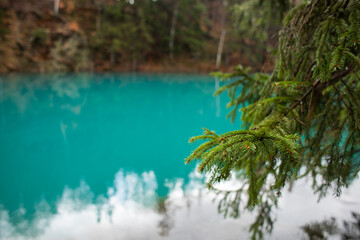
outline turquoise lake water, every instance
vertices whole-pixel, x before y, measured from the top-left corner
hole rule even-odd
[[[188,143],[189,137],[201,134],[203,126],[220,133],[239,128],[240,123],[231,124],[225,117],[227,96],[212,97],[216,85],[213,78],[204,75],[93,74],[28,75],[0,76],[0,239],[205,239],[236,239],[249,237],[247,230],[253,216],[247,215],[240,219],[224,219],[218,212],[214,194],[203,188],[204,177],[197,174],[194,165],[184,165],[184,159],[196,147]],[[346,200],[329,198],[320,208],[306,182],[299,186],[299,191],[285,196],[279,216],[283,216],[279,222],[279,227],[275,226],[274,238],[279,240],[297,233],[299,226],[309,220],[332,216],[347,216],[351,210],[359,209],[359,192],[356,187],[344,195]],[[303,207],[289,207],[293,201],[301,201],[302,197],[315,200]],[[290,220],[297,210],[302,216],[305,210],[310,212],[306,215]],[[159,199],[164,199],[165,212],[159,208]],[[327,209],[333,205],[333,213]],[[291,228],[285,226],[292,221]]]

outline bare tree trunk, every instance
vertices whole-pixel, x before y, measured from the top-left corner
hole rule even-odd
[[[179,2],[177,1],[175,5],[173,14],[171,24],[170,34],[169,47],[169,58],[171,63],[173,62],[174,58],[174,46],[175,34],[177,18],[179,7]]]
[[[220,37],[219,42],[216,59],[215,70],[218,71],[221,63],[221,59],[224,45],[226,33],[226,16],[225,9],[223,9],[222,24],[221,22],[222,28],[222,29]],[[225,8],[227,4],[226,0],[223,0],[223,8]]]
[[[111,67],[113,67],[115,63],[115,53],[114,48],[111,48],[110,55],[110,63]]]
[[[59,14],[59,6],[60,0],[54,0],[54,14],[57,15]]]
[[[97,12],[96,25],[96,29],[98,32],[101,28],[102,20],[102,14],[103,0],[98,0],[97,3]]]
[[[224,29],[222,29],[220,38],[218,47],[216,61],[215,70],[219,70],[219,69],[221,62],[223,48],[226,34],[226,31],[224,27],[222,28]]]
[[[137,54],[133,53],[132,56],[132,70],[134,73],[137,69]]]

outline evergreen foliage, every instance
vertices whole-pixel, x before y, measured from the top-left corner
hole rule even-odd
[[[229,179],[232,172],[236,172],[245,182],[244,186],[233,194],[217,191],[224,196],[219,208],[227,214],[229,207],[234,217],[238,215],[241,192],[246,192],[248,196],[245,208],[252,211],[256,206],[259,214],[250,230],[254,239],[262,239],[264,230],[271,232],[273,223],[271,216],[271,207],[275,206],[285,186],[290,186],[295,180],[307,176],[312,176],[314,190],[322,197],[331,189],[336,196],[340,196],[342,187],[347,187],[358,174],[360,167],[360,22],[360,2],[356,0],[321,0],[319,1],[304,1],[290,9],[283,21],[283,27],[279,34],[279,42],[276,66],[271,74],[256,73],[251,75],[250,69],[239,66],[231,73],[215,73],[214,75],[222,79],[226,84],[215,92],[215,96],[227,91],[231,100],[226,107],[232,108],[228,116],[234,121],[239,110],[241,114],[243,129],[221,134],[205,129],[203,135],[191,138],[190,142],[205,140],[186,160],[186,164],[199,158],[199,171],[210,175],[209,185]],[[274,1],[282,6],[279,11],[291,6],[290,1]]]
[[[149,25],[146,18],[146,12],[144,11],[149,3],[146,1],[136,1],[136,3],[132,5],[129,3],[122,1],[112,4],[114,5],[105,5],[104,10],[103,25],[97,34],[94,42],[94,46],[100,48],[104,48],[104,45],[109,46],[110,54],[120,53],[129,55],[135,57],[146,49],[148,49],[153,40],[149,32],[150,32]],[[145,5],[142,7],[137,7],[137,5]]]
[[[31,40],[31,44],[33,47],[36,46],[44,46],[46,42],[47,34],[45,29],[41,28],[37,28],[33,30]]]
[[[106,5],[104,5],[101,29],[100,27],[92,41],[92,45],[96,50],[109,49],[105,56],[112,54],[116,54],[124,56],[130,56],[137,59],[140,59],[150,54],[160,57],[168,53],[168,46],[170,27],[174,3],[178,1],[173,0],[161,1],[137,0],[133,2],[129,1],[111,1]],[[176,28],[178,33],[176,38],[175,49],[175,54],[184,51],[189,53],[195,55],[202,51],[204,38],[205,40],[205,33],[200,27],[202,17],[205,13],[204,5],[200,1],[184,0],[179,1],[179,15]]]
[[[270,0],[266,1],[262,0],[252,0],[250,1],[245,1],[242,3],[236,3],[232,5],[232,18],[235,27],[239,29],[242,35],[248,37],[252,39],[256,39],[262,41],[266,41],[269,37],[268,35],[273,33],[272,29],[279,30],[283,18],[285,13],[290,7],[290,2],[286,0]],[[263,31],[259,31],[260,28]]]

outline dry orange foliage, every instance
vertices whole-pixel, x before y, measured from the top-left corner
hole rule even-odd
[[[78,32],[79,30],[79,26],[77,22],[74,21],[69,23],[69,28],[71,31]]]

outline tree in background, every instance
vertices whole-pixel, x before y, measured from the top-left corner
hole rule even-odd
[[[171,20],[170,36],[169,43],[169,59],[171,63],[174,61],[174,48],[175,34],[177,19],[179,8],[179,3],[178,1],[174,3],[174,8]]]
[[[227,91],[231,101],[226,105],[232,109],[228,115],[234,121],[240,107],[243,129],[221,134],[205,129],[203,136],[191,137],[190,142],[205,140],[187,159],[186,163],[200,158],[199,172],[210,174],[209,188],[215,183],[229,179],[233,171],[243,180],[244,184],[240,189],[231,193],[213,190],[224,196],[219,206],[220,211],[235,217],[239,216],[239,209],[243,193],[247,194],[245,209],[250,210],[258,209],[258,215],[250,229],[253,239],[262,239],[264,230],[271,232],[273,225],[271,210],[276,205],[284,187],[292,185],[296,180],[308,176],[312,178],[314,191],[322,197],[331,189],[337,197],[341,194],[341,189],[348,186],[358,175],[360,168],[360,41],[360,2],[356,0],[303,1],[299,3],[291,1],[279,0],[266,1],[255,0],[243,2],[238,8],[238,15],[254,24],[266,29],[273,14],[266,14],[266,11],[276,12],[278,17],[289,8],[283,20],[283,27],[278,36],[279,42],[276,65],[271,74],[256,73],[250,75],[250,69],[238,66],[233,73],[214,73],[227,83],[214,94]],[[251,12],[258,12],[247,16]]]
[[[2,47],[8,52],[0,57],[6,63],[15,63],[0,66],[0,72],[17,71],[29,71],[33,72],[52,71],[76,71],[87,70],[104,71],[108,70],[127,71],[132,69],[147,70],[152,67],[174,71],[209,71],[215,68],[215,58],[219,59],[217,66],[221,69],[241,63],[259,69],[265,52],[262,46],[247,35],[247,30],[243,29],[240,25],[234,26],[231,19],[238,0],[120,0],[37,0],[1,0],[0,5],[0,40]],[[76,47],[87,56],[87,68],[80,67],[72,68],[73,63],[60,64],[64,67],[58,68],[46,67],[56,54],[65,51],[71,51],[62,55],[71,55],[72,48],[60,48],[70,39],[79,39],[79,44],[68,44]],[[8,38],[16,41],[3,41]],[[39,38],[42,31],[44,38]]]
[[[1,9],[0,10],[0,39],[3,40],[4,40],[5,37],[7,33],[6,24],[4,23],[5,13],[6,12]]]
[[[133,64],[133,68],[136,68],[136,63],[139,56],[144,50],[149,49],[149,45],[152,41],[149,28],[150,28],[146,18],[146,11],[149,6],[149,1],[143,0],[137,0],[136,3],[131,4],[123,1],[117,1],[104,6],[104,12],[101,26],[99,30],[96,34],[94,46],[95,48],[104,49],[108,49],[108,54],[111,64],[115,64],[115,58],[117,54],[125,54],[131,57]]]
[[[200,1],[180,0],[179,1],[169,0],[157,1],[147,0],[137,0],[133,1],[108,1],[103,3],[103,13],[100,28],[98,22],[96,35],[93,41],[94,48],[99,50],[110,49],[105,55],[109,56],[111,64],[115,64],[115,59],[117,55],[131,56],[134,67],[138,59],[142,59],[149,55],[159,58],[166,54],[172,62],[176,54],[180,52],[189,52],[194,55],[200,51],[205,35],[200,26],[201,17],[204,13],[204,7]]]
[[[273,60],[268,56],[276,49],[278,42],[278,38],[277,34],[281,28],[281,24],[284,14],[289,8],[290,3],[288,0],[282,1],[271,1],[245,1],[241,4],[235,3],[232,4],[231,13],[231,19],[235,30],[233,34],[241,36],[242,40],[248,43],[249,47],[244,49],[245,55],[250,57],[251,62],[261,63],[262,67],[261,70],[269,71],[267,62]],[[249,10],[252,11],[249,15]]]

